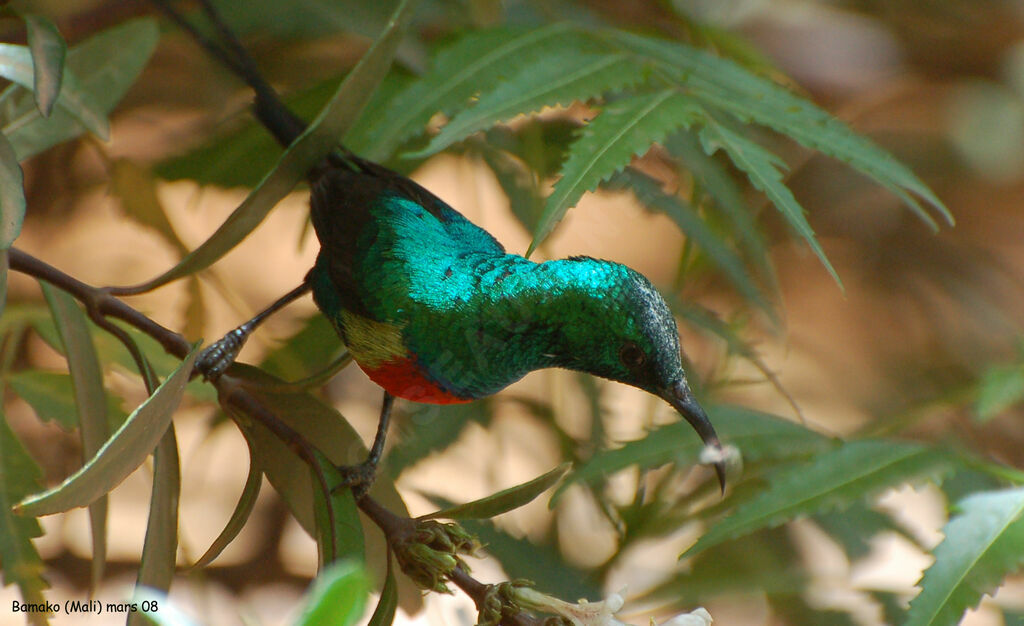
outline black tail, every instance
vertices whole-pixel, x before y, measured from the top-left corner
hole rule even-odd
[[[305,130],[307,124],[288,109],[274,89],[266,82],[252,58],[248,54],[209,0],[197,0],[220,41],[216,41],[202,32],[171,6],[170,0],[150,0],[152,4],[191,36],[209,54],[244,81],[255,92],[255,116],[273,135],[281,145],[287,147]]]

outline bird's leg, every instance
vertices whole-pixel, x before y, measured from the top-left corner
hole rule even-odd
[[[375,438],[366,460],[357,465],[347,466],[340,466],[338,469],[344,480],[338,488],[350,488],[356,501],[360,500],[368,491],[374,480],[378,464],[382,455],[389,424],[394,397],[385,390]]]
[[[203,350],[196,362],[194,371],[202,375],[204,379],[211,380],[216,379],[233,363],[248,337],[256,327],[277,311],[307,293],[312,288],[308,282],[303,282],[299,287],[295,288],[249,320],[229,332],[223,337]]]

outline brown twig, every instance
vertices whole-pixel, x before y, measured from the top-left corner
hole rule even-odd
[[[119,319],[154,339],[170,354],[183,359],[193,347],[184,336],[167,328],[110,294],[108,290],[86,284],[35,257],[15,248],[8,250],[10,269],[45,281],[66,292],[83,304],[91,318],[108,332],[121,331],[115,334],[129,348],[138,363],[145,363],[145,357],[135,355],[134,342],[119,328],[110,324],[106,317]],[[223,375],[213,382],[223,403],[244,413],[260,423],[287,444],[291,450],[317,472],[323,489],[329,491],[316,459],[316,449],[297,432],[280,420],[254,396],[246,391],[239,380],[229,375]],[[415,532],[416,523],[413,519],[396,515],[368,495],[357,501],[359,507],[384,533],[390,545],[405,539]],[[483,610],[493,586],[477,581],[463,567],[456,567],[449,575],[449,579],[472,599],[479,609]],[[502,617],[501,623],[507,626],[538,626],[545,621],[524,612]],[[140,365],[140,371],[145,377],[148,365]]]

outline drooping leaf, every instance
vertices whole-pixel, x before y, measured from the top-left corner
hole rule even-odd
[[[393,560],[389,552],[388,557],[388,564],[384,586],[381,591],[377,606],[368,622],[368,626],[390,626],[393,624],[396,611],[398,604],[398,589],[396,580],[392,569]]]
[[[473,106],[460,112],[420,151],[407,155],[412,158],[428,156],[464,139],[475,132],[486,129],[498,122],[507,121],[518,115],[537,112],[546,106],[567,105],[575,101],[584,101],[612,90],[636,84],[643,78],[643,71],[637,67],[636,60],[625,54],[587,54],[561,46],[555,54],[546,57],[544,63],[538,66],[525,67],[492,90],[482,95]]]
[[[664,193],[658,181],[632,168],[627,169],[612,176],[603,187],[610,190],[630,190],[643,205],[652,210],[662,212],[673,220],[682,232],[701,249],[733,284],[748,301],[768,311],[768,304],[761,292],[752,281],[749,273],[742,260],[730,247],[722,235],[715,233],[694,208],[677,196]]]
[[[134,81],[151,56],[159,37],[155,21],[148,17],[128,21],[104,31],[73,47],[67,52],[62,91],[67,88],[70,76],[76,77],[77,91],[83,95],[83,106],[104,120]],[[19,159],[25,159],[56,144],[78,136],[90,128],[62,106],[55,108],[48,118],[44,118],[37,108],[32,91],[13,85],[7,89],[14,91],[9,115],[2,129],[9,137]],[[94,125],[102,124],[94,119]]]
[[[241,495],[227,523],[221,532],[202,556],[191,567],[195,569],[202,568],[214,561],[221,553],[237,536],[248,520],[255,506],[262,482],[263,474],[250,457],[250,468]]]
[[[367,576],[360,562],[350,560],[338,562],[321,573],[314,582],[311,590],[305,600],[305,606],[297,621],[297,626],[350,626],[356,623],[363,614],[369,589]]]
[[[70,295],[41,281],[40,285],[52,313],[68,363],[73,391],[84,460],[93,458],[108,439],[110,431],[107,412],[107,399],[104,386],[102,369],[91,335],[86,315]],[[106,557],[107,513],[108,504],[105,496],[97,499],[89,505],[90,526],[92,541],[92,586],[97,588],[102,578]]]
[[[473,519],[489,519],[523,506],[557,483],[566,474],[571,464],[565,463],[528,482],[503,490],[491,495],[468,503],[457,505],[422,516],[418,519],[424,520],[433,519],[452,519],[456,520]]]
[[[807,221],[803,209],[783,182],[780,168],[784,166],[781,160],[775,155],[726,125],[716,121],[709,120],[700,131],[700,138],[705,151],[708,155],[712,155],[719,149],[723,149],[738,169],[745,173],[756,188],[764,192],[793,228],[806,242],[837,283],[842,286],[841,280],[822,249],[810,225]]]
[[[554,48],[576,50],[578,54],[605,49],[604,45],[582,36],[568,23],[556,23],[538,29],[525,31],[501,29],[471,32],[440,51],[435,58],[429,72],[395,97],[381,113],[381,122],[369,136],[365,156],[374,160],[385,158],[407,139],[421,133],[428,120],[437,112],[451,114],[468,105],[472,96],[490,91],[510,77],[528,68],[539,69]]]
[[[87,505],[109,492],[138,467],[154,449],[166,430],[181,399],[198,351],[198,343],[174,372],[163,381],[154,394],[141,404],[106,442],[96,455],[80,469],[55,488],[23,499],[16,507],[21,514],[38,516],[51,514]]]
[[[24,189],[23,173],[13,146],[3,132],[0,132],[0,250],[7,250],[13,243],[20,233],[26,210],[26,201]]]
[[[180,466],[174,424],[170,423],[154,451],[154,469],[149,512],[139,571],[136,586],[168,592],[174,575],[178,542],[178,523],[180,488]],[[148,621],[142,612],[131,612],[127,621],[127,626],[148,626]]]
[[[911,601],[905,624],[909,626],[940,626],[957,624],[967,609],[977,605],[983,594],[991,594],[1007,575],[1019,570],[1024,563],[1024,489],[1016,489],[975,494],[959,502],[957,508],[960,513],[943,528],[944,540],[934,549],[935,563],[924,572],[920,583],[921,593]]]
[[[62,73],[60,87],[56,102],[88,130],[105,141],[109,136],[109,123],[100,107],[90,93],[80,87],[73,73],[68,70]],[[27,90],[33,90],[36,77],[33,67],[32,53],[27,47],[13,44],[0,43],[0,75]],[[37,112],[41,113],[41,107],[37,106]]]
[[[773,527],[800,516],[832,510],[856,499],[864,498],[905,482],[936,478],[953,471],[956,459],[944,451],[922,445],[879,440],[865,440],[846,443],[837,449],[819,454],[808,464],[787,468],[771,479],[769,488],[711,527],[683,556],[691,556],[728,540],[762,528]]]
[[[50,586],[43,577],[45,567],[31,539],[43,535],[37,519],[15,515],[12,509],[17,502],[33,491],[42,488],[42,472],[10,428],[6,418],[0,409],[0,560],[3,564],[2,573],[4,584],[16,584],[24,602],[38,603],[44,601],[43,591]],[[34,617],[30,614],[34,624],[47,624],[45,615],[38,614]]]
[[[322,571],[336,561],[344,559],[354,559],[361,563],[365,561],[365,541],[354,497],[350,486],[345,484],[345,479],[339,468],[322,454],[318,452],[315,456],[317,465],[310,468],[311,482],[314,486],[313,495],[315,530],[314,538],[318,547],[319,570]]]
[[[209,238],[168,271],[142,284],[119,290],[119,293],[137,294],[152,290],[171,281],[206,268],[232,249],[260,224],[272,208],[308,174],[310,168],[335,148],[339,139],[355,120],[390,65],[399,42],[410,19],[417,0],[401,0],[384,32],[340,85],[334,95],[317,117],[285,151],[272,171],[266,174],[259,184]]]
[[[646,58],[660,62],[659,67],[672,74],[696,98],[710,108],[727,111],[742,121],[753,121],[773,129],[804,145],[836,158],[867,175],[899,197],[927,223],[934,226],[934,221],[913,196],[925,199],[948,223],[953,224],[953,217],[938,197],[905,166],[866,138],[853,132],[842,122],[807,100],[772,82],[756,75],[733,62],[689,46],[661,39],[616,30],[606,33],[609,37]]]
[[[627,96],[610,104],[583,129],[580,139],[572,144],[569,156],[562,169],[562,178],[554,185],[527,253],[527,257],[547,237],[569,208],[574,205],[585,192],[593,190],[604,180],[627,165],[635,155],[646,152],[652,144],[679,128],[688,126],[704,116],[701,108],[689,97],[673,89]]]
[[[43,117],[49,117],[61,90],[66,50],[66,44],[52,21],[41,15],[25,14],[23,18],[26,24],[28,45],[32,57],[34,77],[33,89],[37,106]]]

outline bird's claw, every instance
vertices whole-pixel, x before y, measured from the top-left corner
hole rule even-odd
[[[234,329],[202,351],[197,359],[195,366],[195,371],[202,375],[205,380],[216,380],[234,362],[248,337],[251,329],[244,325]]]

